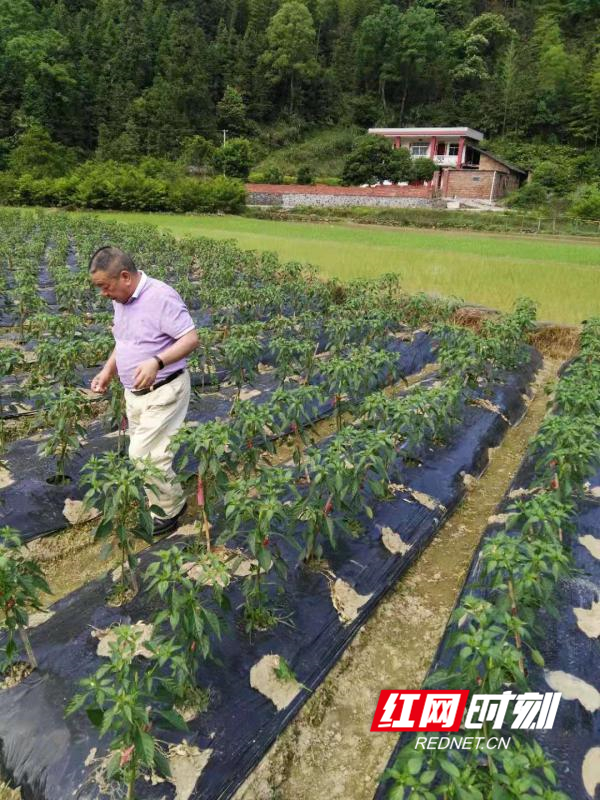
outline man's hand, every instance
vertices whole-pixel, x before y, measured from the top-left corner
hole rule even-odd
[[[141,362],[134,372],[133,381],[133,388],[137,390],[150,388],[154,384],[159,367],[156,359],[152,358]]]
[[[112,373],[107,371],[104,369],[94,377],[91,382],[90,387],[92,391],[99,393],[104,393],[107,389],[111,381],[112,377]]]

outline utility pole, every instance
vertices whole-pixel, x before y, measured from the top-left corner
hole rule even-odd
[[[227,137],[228,129],[222,129],[221,131],[223,135],[223,145],[225,145]]]

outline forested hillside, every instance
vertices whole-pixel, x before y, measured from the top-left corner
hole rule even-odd
[[[93,154],[126,162],[143,155],[178,157],[188,138],[199,134],[218,142],[220,129],[259,140],[267,147],[283,143],[312,125],[429,124],[467,124],[495,137],[530,139],[581,146],[597,146],[600,133],[600,0],[269,0],[0,0],[0,148],[5,167],[22,132],[40,125],[56,143],[74,149],[57,151],[61,165]]]

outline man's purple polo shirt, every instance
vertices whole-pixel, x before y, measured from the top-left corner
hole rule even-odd
[[[115,350],[118,375],[125,388],[132,389],[134,372],[141,362],[159,354],[181,337],[195,328],[194,323],[184,302],[175,290],[160,280],[154,279],[141,272],[141,279],[131,298],[124,304],[113,301],[114,313],[113,333],[115,341]],[[183,358],[158,371],[156,382],[162,380],[174,372],[186,367],[187,360]]]

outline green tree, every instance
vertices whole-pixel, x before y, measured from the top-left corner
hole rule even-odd
[[[536,57],[536,74],[537,102],[535,110],[534,122],[541,132],[548,132],[551,127],[560,125],[570,99],[571,85],[571,60],[565,46],[557,20],[553,15],[540,17],[536,24],[533,37],[533,44]]]
[[[221,171],[227,176],[247,180],[252,164],[252,151],[250,142],[243,138],[229,139],[224,145],[216,150],[214,156],[215,167]]]
[[[227,86],[223,95],[217,106],[217,120],[220,127],[227,130],[233,135],[239,135],[245,133],[248,127],[245,104],[241,93],[235,88],[231,86]]]
[[[388,179],[398,181],[410,180],[413,168],[412,160],[407,150],[403,148],[394,149],[388,139],[378,136],[367,135],[359,138],[345,161],[342,176],[343,183],[347,185],[366,183]]]
[[[578,97],[573,109],[573,118],[569,127],[571,132],[578,140],[596,147],[600,146],[600,49],[599,49],[588,70],[582,70],[585,79],[577,83]]]
[[[261,56],[261,62],[266,66],[268,75],[274,84],[286,83],[290,114],[296,110],[297,97],[299,85],[316,77],[319,67],[316,57],[316,36],[313,19],[309,10],[300,0],[286,0],[272,19],[267,30],[268,50]]]
[[[8,160],[9,168],[19,174],[30,174],[33,178],[52,177],[59,177],[67,173],[75,166],[76,158],[74,151],[57,143],[52,140],[48,131],[38,124],[33,124],[20,135],[17,145],[10,154]]]
[[[384,5],[377,14],[367,17],[358,29],[357,50],[357,65],[359,72],[370,86],[375,80],[385,110],[388,101],[387,88],[389,84],[400,86],[401,94],[399,112],[399,124],[403,119],[410,85],[415,86],[430,72],[434,55],[444,43],[445,31],[434,10],[415,5],[403,13],[394,5]]]

